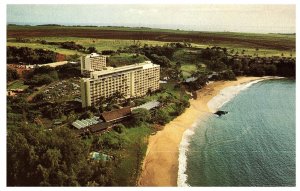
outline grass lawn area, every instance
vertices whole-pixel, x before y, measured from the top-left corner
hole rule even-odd
[[[121,134],[116,133],[114,130],[105,133],[110,134],[117,134],[125,140],[125,142],[122,149],[101,149],[101,152],[111,155],[120,157],[120,162],[118,166],[115,170],[115,178],[118,185],[123,186],[135,186],[138,175],[138,171],[141,166],[142,158],[138,162],[137,155],[137,145],[141,146],[142,157],[144,157],[147,149],[148,137],[153,131],[148,125],[142,124],[141,126],[137,127],[125,128]],[[92,144],[92,139],[85,139],[84,141],[88,144]],[[97,136],[103,136],[102,134]]]
[[[179,89],[175,89],[174,86],[177,84],[174,82],[167,82],[169,83],[160,84],[160,89],[162,89],[162,91],[154,94],[145,96],[143,99],[148,102],[148,101],[157,100],[161,96],[165,97],[166,96],[171,95],[177,98],[182,98],[189,99],[188,96],[183,90]]]
[[[20,80],[15,80],[17,81],[10,82],[7,86],[7,88],[8,90],[13,89],[24,89],[28,88],[28,85],[24,85],[24,81]]]
[[[149,59],[146,56],[142,55],[133,54],[123,53],[118,54],[108,57],[107,61],[107,65],[110,66],[118,67],[131,64],[140,63],[144,62],[145,61]]]
[[[195,54],[189,53],[187,49],[180,49],[176,51],[173,56],[172,61],[176,63],[177,62],[181,62],[183,64],[194,64],[199,63],[199,59],[197,54]]]
[[[244,55],[249,55],[254,56],[254,54],[258,54],[258,56],[263,57],[281,56],[283,52],[284,56],[289,57],[292,53],[292,57],[296,57],[296,54],[295,50],[283,50],[271,49],[259,48],[257,52],[256,49],[258,47],[256,47],[251,44],[245,45],[246,44],[230,43],[232,44],[224,43],[218,43],[216,44],[197,44],[193,47],[201,48],[205,48],[209,47],[218,46],[223,48],[227,48],[228,52],[229,52],[232,50],[234,50],[234,55],[237,51],[241,56],[242,51],[245,50]]]
[[[233,47],[229,48],[229,52],[232,49],[234,49],[234,53],[239,52],[239,55],[241,55],[242,51],[245,50],[244,54],[246,55],[250,55],[254,56],[254,54],[258,54],[259,57],[267,57],[278,56],[282,56],[282,54],[287,57],[289,57],[291,54],[293,58],[294,57],[296,56],[295,51],[280,50],[264,49],[259,49],[257,52],[255,48],[239,47],[238,46],[234,47],[232,46]],[[226,46],[229,47],[231,47],[230,46]]]
[[[193,64],[185,64],[181,66],[181,68],[183,75],[184,78],[187,78],[191,76],[192,72],[197,70],[197,67]]]
[[[182,71],[183,77],[185,79],[191,77],[191,73],[184,71]]]
[[[122,158],[120,166],[117,170],[116,177],[117,180],[120,185],[129,186],[135,186],[135,181],[137,178],[136,170],[137,170],[136,146],[136,144],[140,144],[142,148],[143,157],[145,156],[147,148],[148,141],[148,137],[153,131],[153,130],[145,125],[141,125],[143,126],[133,128],[129,128],[125,129],[124,135],[129,140],[126,146],[123,150],[119,151],[119,154],[121,154]],[[141,163],[137,166],[141,167]]]

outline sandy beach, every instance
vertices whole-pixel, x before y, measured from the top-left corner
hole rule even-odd
[[[222,81],[214,82],[209,84],[204,88],[198,91],[196,100],[190,100],[190,107],[186,109],[184,113],[176,118],[165,126],[163,130],[158,132],[154,135],[149,137],[148,149],[147,150],[142,169],[143,169],[137,186],[177,186],[178,169],[178,165],[179,147],[184,132],[194,124],[197,120],[201,120],[209,111],[207,104],[213,97],[219,94],[220,90],[224,89],[224,88],[250,82],[255,80],[262,79],[262,77],[239,77],[237,81]]]

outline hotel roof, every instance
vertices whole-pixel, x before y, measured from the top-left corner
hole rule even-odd
[[[92,72],[91,76],[95,78],[99,77],[97,76],[109,75],[115,73],[128,71],[133,70],[142,69],[146,69],[159,66],[159,65],[154,64],[150,61],[144,61],[146,62],[134,64],[120,67],[115,68],[111,67],[109,67],[105,70],[98,71]]]

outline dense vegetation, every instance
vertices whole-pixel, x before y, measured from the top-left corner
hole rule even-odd
[[[20,77],[16,70],[15,69],[7,68],[7,81],[11,81],[19,79]]]
[[[44,66],[36,68],[35,69],[28,73],[25,77],[26,79],[24,83],[28,85],[39,86],[46,84],[49,84],[56,80],[58,80],[58,74],[55,68],[48,66]]]
[[[7,150],[8,171],[7,178],[7,182],[8,186],[86,186],[90,185],[109,186],[115,185],[114,181],[114,177],[112,169],[114,166],[114,161],[102,162],[89,162],[87,158],[89,151],[89,146],[85,144],[77,138],[73,132],[67,128],[59,128],[52,131],[46,130],[33,125],[26,127],[20,127],[13,129],[8,129]]]
[[[232,75],[241,76],[239,75],[260,76],[268,75],[272,76],[276,76],[295,77],[296,73],[295,72],[295,59],[283,57],[274,57],[270,58],[260,57],[252,57],[241,55],[232,55],[228,53],[226,49],[218,47],[211,48],[207,48],[201,51],[201,57],[206,60],[207,65],[210,70],[217,72],[221,72],[221,77],[216,77],[220,79],[225,79],[236,78]],[[235,74],[229,73],[225,73],[221,71],[228,70],[227,69],[231,70]]]
[[[70,64],[66,64],[64,65],[58,66],[54,68],[49,66],[44,66],[38,67],[32,70],[25,75],[25,79],[24,84],[35,86],[39,86],[52,83],[53,82],[59,79],[63,79],[75,77],[79,77],[81,75],[80,68],[78,65]]]
[[[52,51],[40,49],[33,49],[26,47],[22,47],[18,48],[16,47],[8,46],[7,49],[7,63],[16,63],[23,62],[29,64],[38,64],[51,63],[56,61],[57,53],[56,53]]]
[[[74,77],[79,77],[81,76],[81,72],[80,67],[79,65],[70,64],[66,64],[64,65],[58,66],[55,68],[58,74],[59,79],[66,79]]]

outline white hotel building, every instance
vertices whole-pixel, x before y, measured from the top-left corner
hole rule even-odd
[[[106,65],[107,56],[96,54],[98,53],[91,53],[90,55],[84,56],[81,57],[81,73],[84,74],[89,74],[90,72],[97,71],[101,71]]]
[[[81,78],[81,91],[82,107],[94,106],[98,102],[101,97],[107,98],[118,92],[122,93],[126,99],[136,97],[144,96],[150,91],[155,91],[159,89],[160,70],[160,66],[153,63],[149,61],[145,61],[144,63],[134,64],[116,68],[110,67],[103,67],[103,70],[99,71],[94,71],[90,73],[90,78]]]

